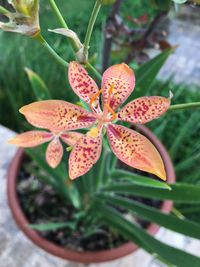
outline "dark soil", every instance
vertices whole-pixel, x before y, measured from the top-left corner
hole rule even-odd
[[[98,223],[93,226],[87,227],[87,224],[81,218],[81,212],[76,210],[72,205],[63,202],[53,190],[52,188],[39,181],[35,176],[30,174],[25,171],[25,162],[19,174],[19,177],[17,189],[19,200],[22,208],[30,224],[43,224],[51,222],[59,223],[57,222],[69,222],[69,227],[62,228],[55,230],[39,231],[40,235],[50,241],[58,245],[78,251],[98,251],[117,247],[127,242],[127,240],[116,232],[110,230],[107,226],[98,224]],[[130,197],[130,198],[154,207],[160,208],[161,202],[153,200],[135,197]],[[149,223],[150,222],[136,218],[132,219],[144,228],[149,227]],[[125,211],[116,207],[120,212],[125,213]],[[80,216],[80,220],[77,220],[77,216]]]

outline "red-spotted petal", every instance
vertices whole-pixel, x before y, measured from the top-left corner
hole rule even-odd
[[[117,115],[118,119],[124,121],[126,121],[132,123],[144,124],[160,116],[165,112],[166,112],[170,105],[170,100],[171,99],[157,96],[152,96],[150,97],[141,97],[125,105]]]
[[[74,146],[80,138],[84,136],[82,133],[74,132],[68,132],[70,131],[63,133],[60,135],[60,137],[64,142],[70,146]]]
[[[137,169],[151,173],[156,175],[162,179],[166,181],[166,175],[162,159],[159,153],[153,145],[147,138],[140,134],[134,131],[123,126],[117,125],[109,125],[107,128],[107,134],[109,142],[114,153],[119,159],[128,165]]]
[[[58,131],[71,130],[83,128],[87,128],[91,126],[95,123],[96,119],[92,113],[85,110],[78,106],[65,101],[59,100],[47,100],[45,101],[41,101],[32,103],[21,108],[20,111],[26,118],[30,124],[40,128],[44,128],[48,129],[52,131]]]
[[[100,156],[102,147],[102,142],[101,137],[94,138],[87,136],[85,136],[78,140],[78,141],[74,147],[70,155],[69,160],[69,175],[70,179],[74,179],[87,173],[98,160]]]
[[[89,104],[94,96],[97,95],[96,99],[94,101],[92,105],[95,109],[95,110],[99,110],[99,99],[98,92],[99,90],[97,85],[93,79],[89,76],[87,72],[78,62],[73,61],[69,63],[68,74],[69,84],[70,82],[71,87],[78,96],[84,101]]]
[[[112,66],[105,71],[103,75],[102,84],[103,91],[102,94],[103,98],[103,102],[105,105],[108,101],[109,95],[109,91],[111,87],[113,88],[113,92],[111,95],[110,103],[110,107],[114,110],[116,110],[128,97],[132,92],[134,88],[135,84],[135,76],[133,70],[127,65],[123,63]]]
[[[58,166],[61,161],[63,154],[63,148],[61,143],[58,138],[54,138],[49,144],[46,151],[46,160],[50,167],[55,168]]]
[[[12,144],[22,147],[34,147],[44,143],[50,141],[53,137],[52,133],[44,131],[27,131],[27,132],[20,134],[13,138],[8,141],[11,145]]]

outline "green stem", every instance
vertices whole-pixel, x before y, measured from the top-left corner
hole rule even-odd
[[[194,102],[190,103],[180,104],[175,105],[171,105],[169,109],[167,110],[170,111],[185,109],[196,108],[200,108],[200,102]]]
[[[54,0],[49,0],[50,4],[51,7],[57,18],[60,23],[60,25],[64,28],[69,29],[68,26],[63,17]],[[76,52],[80,49],[79,48],[73,40],[74,39],[68,38],[71,45],[74,51]]]
[[[67,62],[58,55],[54,50],[46,41],[40,33],[38,34],[35,36],[34,35],[34,39],[38,41],[48,52],[56,61],[64,67],[67,68],[68,66],[68,62]]]
[[[67,23],[65,21],[54,0],[49,0],[51,7],[55,14],[57,18],[60,23],[61,26],[67,29],[68,29]],[[94,76],[100,83],[101,80],[101,74],[88,62],[86,62],[85,66]],[[73,40],[69,38],[69,41],[75,53],[79,50],[79,49]]]
[[[91,15],[88,26],[85,38],[83,52],[83,56],[85,60],[86,63],[87,61],[88,53],[90,41],[94,26],[96,20],[102,4],[102,1],[100,0],[96,0],[96,2]]]
[[[101,82],[102,77],[100,73],[88,62],[85,64],[85,68],[91,72],[98,81],[99,82]]]
[[[0,7],[0,13],[6,16],[6,15],[10,13],[8,10],[1,6]]]

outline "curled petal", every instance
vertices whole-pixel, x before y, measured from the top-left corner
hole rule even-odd
[[[135,78],[133,70],[127,65],[124,63],[120,64],[119,64],[112,66],[105,71],[103,75],[102,84],[103,91],[102,94],[103,98],[103,102],[105,105],[108,101],[109,95],[109,91],[112,86],[113,90],[113,91],[111,95],[110,102],[111,103],[108,103],[113,110],[116,110],[128,97],[132,92],[134,88],[135,84]]]
[[[52,131],[60,131],[77,129],[90,127],[95,123],[96,119],[93,114],[85,110],[78,106],[65,101],[59,100],[48,100],[42,101],[32,103],[21,108],[20,111],[26,118],[29,123],[36,127],[48,129]]]
[[[83,44],[81,43],[79,38],[77,34],[75,33],[77,32],[75,32],[70,29],[63,28],[60,28],[52,30],[49,29],[48,31],[63,35],[73,40],[77,47],[80,49],[83,47]]]
[[[74,132],[68,132],[70,131],[63,133],[60,135],[60,137],[64,142],[70,146],[74,146],[80,138],[84,136],[82,133]]]
[[[78,141],[74,147],[70,155],[69,160],[69,175],[70,179],[74,179],[87,173],[98,160],[100,156],[102,147],[102,142],[101,137],[93,138],[89,136],[85,136],[78,140]]]
[[[54,138],[49,144],[47,148],[46,155],[46,160],[50,167],[55,168],[58,166],[61,161],[63,154],[63,148],[61,143],[58,138]]]
[[[125,105],[117,115],[118,119],[124,121],[126,121],[132,123],[144,124],[160,116],[165,112],[166,112],[170,105],[170,100],[171,99],[157,96],[152,96],[150,97],[141,97]]]
[[[13,138],[8,141],[11,145],[12,144],[22,147],[34,147],[44,143],[50,141],[53,137],[52,133],[44,131],[30,131],[20,134]]]
[[[166,175],[163,162],[161,156],[151,142],[147,138],[140,134],[132,130],[122,126],[118,125],[109,125],[107,129],[107,134],[109,142],[114,153],[119,159],[128,165],[137,169],[154,174],[159,177],[163,180],[166,180]]]
[[[73,61],[69,63],[68,74],[69,84],[70,82],[71,87],[76,94],[84,101],[89,104],[95,95],[97,95],[96,99],[93,101],[92,105],[95,110],[100,110],[99,104],[98,87],[94,80],[89,76],[87,72],[78,62]]]

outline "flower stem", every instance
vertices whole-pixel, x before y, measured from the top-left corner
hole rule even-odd
[[[10,13],[8,10],[1,6],[0,7],[0,13],[6,16],[6,15]]]
[[[185,109],[196,108],[200,108],[200,102],[194,102],[190,103],[180,104],[175,105],[171,105],[169,109],[168,110],[168,111],[172,111]]]
[[[57,18],[60,23],[60,25],[64,28],[68,29],[68,26],[63,17],[59,9],[54,0],[49,0],[50,4],[51,7]],[[70,38],[68,38],[71,45],[74,51],[77,52],[79,49],[75,42]]]
[[[85,38],[83,52],[83,56],[85,60],[86,63],[87,61],[88,53],[90,41],[94,26],[96,20],[102,4],[102,1],[100,0],[96,0],[96,2],[93,9],[89,22]]]
[[[95,77],[98,81],[99,82],[101,82],[102,77],[100,73],[95,69],[97,68],[94,68],[88,61],[85,65],[85,68],[91,72]]]
[[[68,29],[67,23],[65,21],[63,17],[54,0],[49,0],[51,7],[55,14],[62,27]],[[88,69],[94,76],[98,81],[101,81],[101,74],[88,62],[86,62],[85,65],[86,69]],[[78,51],[78,48],[73,40],[69,38],[69,41],[75,53]],[[102,2],[101,1],[101,0],[97,0],[97,2]],[[96,17],[98,13],[99,12],[97,12]],[[95,18],[94,23],[96,19],[97,18]],[[101,5],[100,3],[98,4]],[[89,40],[90,42],[90,37]],[[100,10],[100,7],[99,8]],[[91,16],[92,18],[92,15]],[[93,27],[92,28],[93,30]],[[91,37],[91,34],[90,35]]]
[[[56,61],[64,67],[67,68],[68,66],[68,62],[67,62],[56,53],[54,49],[50,46],[41,34],[41,33],[38,34],[33,37],[33,38],[39,42],[48,52]]]

